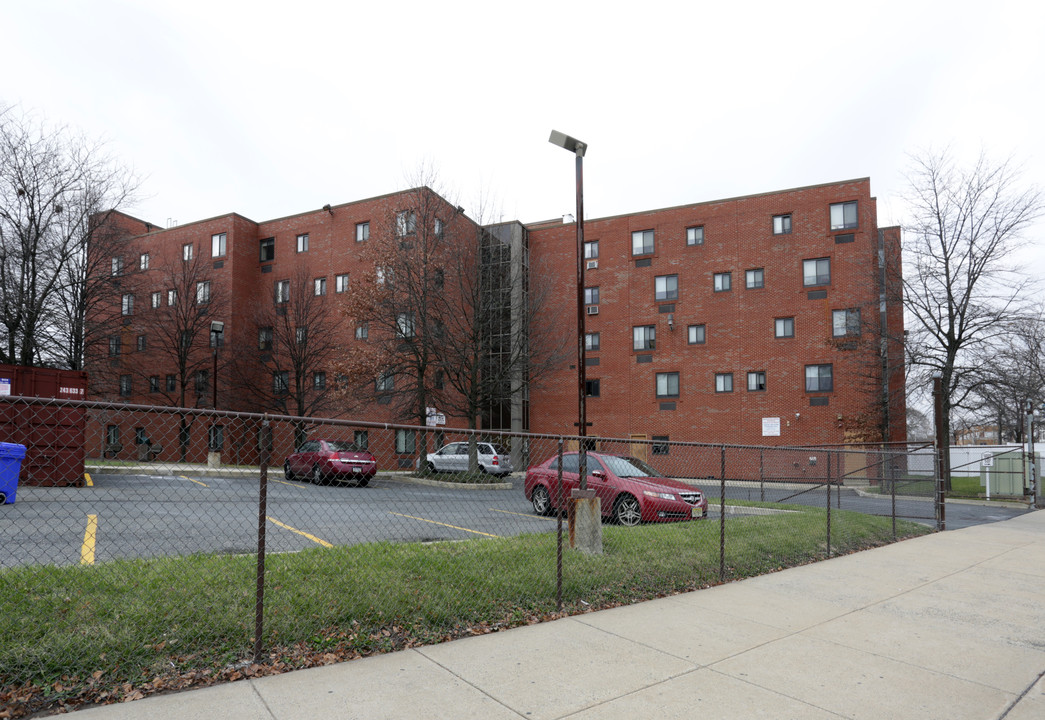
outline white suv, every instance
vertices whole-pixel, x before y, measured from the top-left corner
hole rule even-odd
[[[469,443],[466,441],[447,444],[436,452],[427,454],[426,459],[427,469],[432,472],[464,472],[468,470],[469,450]],[[481,470],[486,473],[501,476],[506,475],[512,472],[510,455],[498,446],[485,442],[477,442],[476,446],[478,463]]]

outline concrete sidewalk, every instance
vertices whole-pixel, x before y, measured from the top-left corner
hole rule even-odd
[[[782,572],[686,594],[503,632],[329,666],[81,711],[77,718],[152,719],[473,718],[479,720],[590,718],[904,718],[1042,720],[1045,707],[1045,512],[1032,512],[1012,520],[933,535]]]

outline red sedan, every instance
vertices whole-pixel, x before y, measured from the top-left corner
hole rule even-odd
[[[318,485],[333,481],[340,483],[351,482],[360,487],[366,486],[376,473],[376,460],[370,452],[360,449],[353,443],[340,440],[317,439],[304,442],[297,451],[286,458],[284,465],[284,472],[287,479],[307,478]]]
[[[633,526],[642,522],[686,520],[707,517],[708,500],[698,488],[681,481],[664,477],[644,461],[631,457],[591,452],[587,454],[588,488],[593,489],[601,500],[602,515],[624,525]],[[558,508],[558,457],[554,456],[543,463],[527,470],[524,487],[525,496],[532,504],[535,512],[542,515],[550,514]],[[561,498],[569,498],[571,491],[579,486],[579,455],[574,453],[563,453]]]

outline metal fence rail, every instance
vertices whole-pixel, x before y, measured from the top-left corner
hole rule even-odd
[[[596,558],[569,549],[567,508],[544,513],[526,482],[526,469],[563,456],[547,487],[550,496],[569,490],[569,458],[578,448],[579,438],[468,431],[353,421],[27,398],[0,398],[0,439],[30,445],[13,504],[0,505],[0,688],[59,683],[69,696],[91,699],[92,682],[136,688],[202,671],[220,675],[252,663],[285,669],[528,622],[545,617],[705,586],[891,540],[910,533],[902,518],[933,518],[933,478],[911,467],[913,454],[898,448],[778,448],[587,438],[589,483],[597,488],[605,517],[602,554]],[[633,482],[625,492],[613,479],[613,456],[637,458],[680,484],[674,491]],[[301,466],[287,462],[295,449],[319,440],[339,441],[352,450],[336,475],[314,457]],[[461,470],[450,473],[429,466],[427,454],[456,443]],[[629,499],[641,506],[642,522],[630,527]],[[875,525],[874,514],[893,519]],[[366,474],[370,455],[377,469]]]

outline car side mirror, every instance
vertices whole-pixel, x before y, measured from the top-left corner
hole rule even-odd
[[[598,479],[605,480],[606,476],[604,472],[600,470],[595,470],[591,472],[591,476]]]

